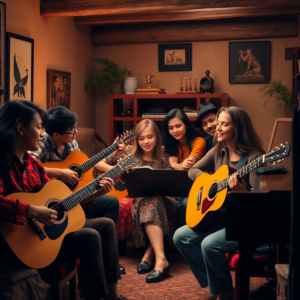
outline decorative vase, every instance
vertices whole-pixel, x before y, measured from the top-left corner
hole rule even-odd
[[[284,107],[285,116],[288,118],[292,118],[293,116],[293,108],[294,104],[292,103],[288,103],[290,104],[285,104]]]
[[[110,94],[124,94],[124,83],[112,83],[114,84],[110,84],[109,89]]]
[[[138,86],[138,81],[136,77],[128,77],[126,78],[125,79],[124,84],[125,94],[135,94],[135,92]]]

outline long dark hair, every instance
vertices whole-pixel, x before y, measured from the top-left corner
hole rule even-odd
[[[178,142],[175,138],[171,136],[169,132],[168,123],[171,119],[175,118],[179,118],[184,124],[186,128],[186,143],[190,152],[191,152],[192,148],[192,143],[195,138],[201,135],[194,130],[187,116],[182,109],[172,109],[166,116],[163,121],[163,143],[165,147],[165,152],[171,156],[177,156]]]
[[[236,153],[240,155],[246,152],[250,152],[251,151],[256,150],[262,153],[266,153],[265,152],[262,147],[262,142],[255,131],[252,124],[251,120],[249,116],[243,109],[233,106],[229,107],[221,107],[217,114],[217,119],[221,112],[227,112],[230,116],[235,129],[234,137],[236,144]],[[218,143],[216,134],[214,137],[214,143],[216,147],[217,153],[221,150],[225,143]]]
[[[12,158],[14,154],[17,138],[17,124],[23,123],[25,127],[28,127],[31,121],[33,120],[36,113],[39,113],[42,119],[43,125],[45,125],[47,121],[47,116],[44,110],[35,104],[29,101],[14,100],[6,103],[1,107],[0,112],[0,176],[6,176],[8,172],[11,168],[11,164]]]
[[[152,127],[153,130],[156,138],[156,144],[154,148],[153,155],[153,159],[157,164],[157,168],[162,168],[164,164],[164,160],[162,155],[161,142],[161,136],[160,131],[155,122],[149,119],[144,119],[138,123],[134,130],[135,130],[135,134],[136,138],[135,138],[133,147],[132,151],[132,155],[136,157],[139,161],[139,166],[143,166],[143,151],[138,142],[138,139],[142,131],[147,127]]]

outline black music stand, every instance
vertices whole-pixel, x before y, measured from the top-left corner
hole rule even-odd
[[[130,198],[141,197],[150,197],[159,195],[161,196],[184,197],[188,197],[190,189],[189,179],[187,171],[181,170],[157,170],[141,167],[143,168],[138,168],[128,174],[123,174],[123,178]]]

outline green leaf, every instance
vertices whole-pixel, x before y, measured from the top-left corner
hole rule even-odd
[[[103,98],[107,90],[109,85],[113,83],[123,83],[126,76],[130,76],[132,75],[131,71],[130,71],[125,68],[119,68],[117,64],[110,60],[106,58],[100,58],[98,57],[92,60],[99,65],[103,65],[103,68],[99,70],[98,69],[94,69],[91,75],[90,74],[85,82],[85,89],[88,90],[93,88],[96,86],[100,86],[101,88],[100,96]]]

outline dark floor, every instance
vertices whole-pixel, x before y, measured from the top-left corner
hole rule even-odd
[[[167,250],[167,258],[171,267],[171,272],[170,277],[159,283],[148,284],[145,281],[147,274],[140,275],[136,273],[136,267],[143,255],[143,250],[139,250],[135,249],[131,255],[122,253],[124,254],[120,256],[120,264],[124,266],[126,270],[126,274],[122,276],[122,280],[119,281],[119,292],[129,300],[148,300],[152,299],[167,300],[187,299],[196,300],[206,300],[209,294],[208,288],[201,289],[199,285],[180,253],[175,250]],[[268,289],[266,288],[253,294],[253,297],[248,299],[265,300],[276,300],[276,292],[270,292],[272,287]],[[266,282],[266,279],[262,278],[251,278],[250,285],[250,289],[252,292],[256,290]],[[64,289],[64,295],[62,299],[69,300],[67,285]],[[83,298],[79,298],[79,300],[83,300]]]

